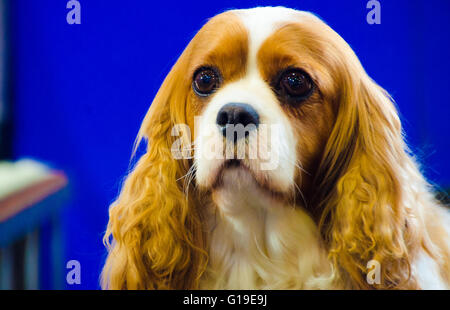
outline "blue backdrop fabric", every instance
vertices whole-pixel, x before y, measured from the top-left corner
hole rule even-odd
[[[359,57],[368,74],[391,94],[398,105],[409,144],[416,153],[429,180],[444,187],[450,185],[450,143],[447,135],[450,131],[449,113],[450,31],[450,1],[393,1],[381,0],[381,25],[370,25],[366,22],[367,0],[336,1],[332,0],[259,1],[143,1],[81,0],[81,24],[70,25],[66,22],[67,0],[10,0],[14,81],[14,116],[15,126],[14,153],[17,158],[28,156],[43,160],[68,173],[72,198],[61,219],[65,248],[64,261],[75,259],[81,263],[81,285],[65,285],[71,289],[99,288],[98,279],[105,256],[102,238],[107,222],[109,205],[117,195],[122,179],[128,169],[133,143],[144,115],[164,78],[186,45],[208,18],[227,9],[271,5],[281,5],[314,12],[323,19],[349,43]],[[49,274],[51,267],[42,263],[43,288],[54,288]],[[50,238],[51,233],[43,231],[42,238]]]

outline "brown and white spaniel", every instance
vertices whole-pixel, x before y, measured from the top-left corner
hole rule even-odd
[[[110,209],[110,218],[105,238],[109,253],[102,275],[102,287],[112,289],[383,289],[448,289],[450,284],[450,213],[434,199],[432,190],[420,172],[404,141],[397,111],[389,95],[368,76],[351,48],[336,32],[312,14],[280,7],[263,7],[251,9],[227,11],[210,19],[191,41],[165,79],[144,120],[138,138],[148,140],[147,150],[126,178],[119,197]],[[180,144],[182,152],[175,152]]]

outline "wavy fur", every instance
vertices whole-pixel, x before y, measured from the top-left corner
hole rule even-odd
[[[197,287],[200,272],[206,261],[201,225],[195,200],[186,198],[180,178],[187,173],[189,163],[184,160],[174,160],[171,151],[172,140],[171,131],[174,124],[186,123],[185,110],[179,108],[178,104],[187,104],[187,89],[176,89],[182,87],[185,76],[180,74],[185,66],[187,57],[182,56],[164,82],[143,122],[137,141],[137,146],[143,138],[148,139],[147,153],[142,156],[131,173],[127,177],[119,197],[110,209],[110,219],[104,239],[109,250],[109,254],[102,275],[102,287],[110,289],[184,289]]]
[[[376,288],[416,289],[420,287],[412,270],[412,261],[420,251],[425,251],[443,267],[441,275],[448,280],[449,260],[448,237],[446,233],[440,235],[434,234],[428,230],[424,214],[433,214],[441,211],[431,193],[431,189],[420,173],[404,142],[400,121],[396,109],[388,93],[368,77],[354,54],[346,45],[339,49],[345,53],[341,56],[347,61],[340,67],[338,88],[342,90],[337,119],[325,150],[323,158],[316,177],[314,190],[317,194],[313,204],[318,212],[317,216],[322,233],[329,247],[329,256],[335,266],[341,273],[340,280],[349,288],[374,288],[366,282],[367,262],[376,259],[382,267],[380,284],[375,284]],[[444,227],[445,223],[434,223],[439,227]]]

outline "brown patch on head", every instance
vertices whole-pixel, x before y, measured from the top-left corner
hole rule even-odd
[[[337,56],[332,56],[335,49],[330,38],[330,29],[314,16],[302,15],[297,22],[291,22],[280,26],[262,45],[257,55],[259,69],[264,80],[275,89],[280,74],[288,68],[299,68],[308,74],[314,82],[314,92],[306,99],[297,103],[291,102],[285,98],[279,98],[280,104],[287,115],[298,139],[297,150],[297,158],[307,174],[298,169],[296,183],[301,185],[303,190],[307,191],[320,159],[327,140],[334,124],[338,101],[336,97],[337,90],[335,69],[337,65],[333,62]]]
[[[192,83],[192,78],[195,71],[202,67],[212,67],[220,74],[221,86],[236,80],[244,76],[248,54],[248,34],[246,29],[239,18],[233,12],[226,12],[212,18],[198,33],[193,40],[190,46],[190,56],[189,69],[185,73]],[[194,115],[198,115],[205,105],[205,102],[210,98],[199,98],[192,90],[190,95],[192,104],[189,114]]]

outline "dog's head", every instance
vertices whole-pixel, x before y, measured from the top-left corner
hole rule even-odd
[[[209,20],[188,45],[164,81],[144,120],[138,139],[148,138],[148,149],[126,180],[120,196],[111,209],[107,236],[112,234],[114,241],[104,272],[105,285],[114,288],[191,288],[196,286],[207,259],[200,214],[201,200],[207,195],[217,198],[224,189],[245,191],[248,186],[252,186],[271,199],[294,201],[302,208],[306,205],[320,225],[332,259],[349,279],[361,286],[366,284],[361,271],[368,260],[375,258],[382,262],[399,259],[398,268],[407,263],[403,233],[397,228],[404,225],[404,211],[399,208],[401,176],[399,162],[407,162],[398,115],[387,94],[368,77],[352,50],[340,36],[313,14],[283,8],[255,8],[257,9],[228,11]],[[385,276],[385,283],[398,283],[403,277],[393,279]],[[195,179],[194,185],[186,189],[186,180]],[[301,199],[294,199],[302,193]]]
[[[312,15],[281,8],[262,8],[256,10],[227,12],[216,17],[202,29],[194,41],[208,42],[206,47],[193,45],[192,80],[192,104],[196,106],[195,139],[194,138],[196,181],[201,188],[219,191],[240,179],[251,178],[260,188],[276,197],[286,198],[295,194],[296,186],[305,186],[317,164],[334,122],[335,116],[333,105],[337,88],[326,67],[337,66],[325,55],[329,52],[320,43],[320,36],[331,36],[331,31]]]

